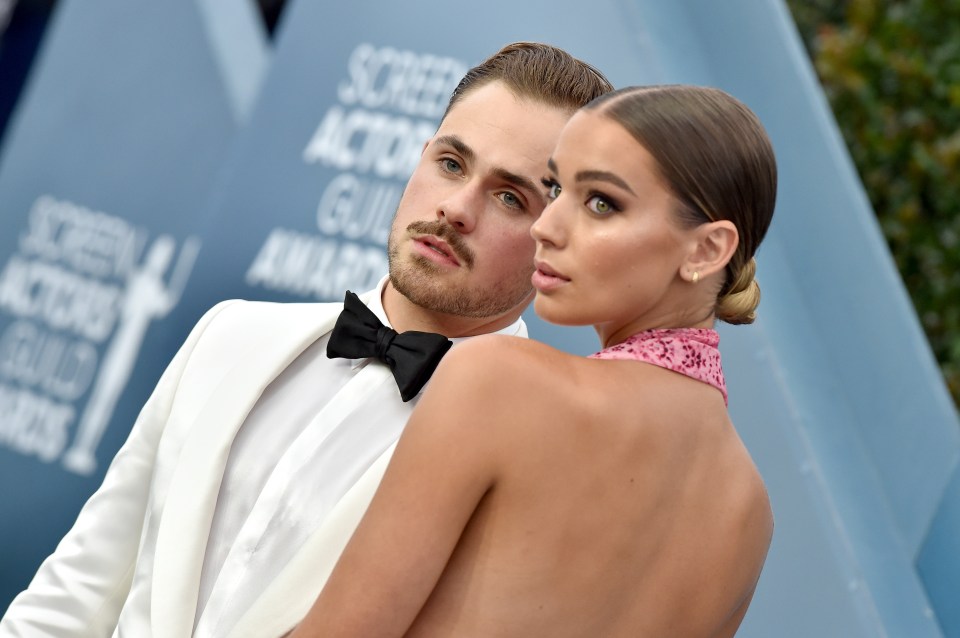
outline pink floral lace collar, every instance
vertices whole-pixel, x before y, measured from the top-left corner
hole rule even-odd
[[[590,356],[590,358],[622,360],[626,359],[642,361],[677,372],[715,387],[722,393],[726,405],[727,403],[727,392],[718,348],[719,336],[715,330],[699,328],[683,328],[681,329],[657,329],[641,332],[630,337],[623,342],[605,349]]]

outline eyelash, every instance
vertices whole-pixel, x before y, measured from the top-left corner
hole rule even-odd
[[[615,201],[608,196],[604,194],[596,192],[591,192],[585,205],[595,214],[602,216],[608,215],[612,213],[620,212],[621,208]],[[589,205],[590,202],[596,200],[601,200],[606,203],[609,208],[609,211],[604,212],[596,210]]]
[[[462,165],[458,161],[448,157],[443,157],[438,160],[439,167],[445,172],[458,174],[463,172]],[[449,168],[449,164],[456,164],[456,170],[452,170]]]
[[[590,211],[596,215],[603,216],[622,211],[621,206],[613,199],[606,194],[595,191],[590,191],[588,195],[585,205]],[[558,182],[551,178],[542,178],[541,182],[547,189],[547,200],[554,201],[563,189]],[[602,200],[608,206],[609,210],[605,212],[599,211],[589,205],[593,200]]]
[[[504,191],[500,193],[499,192],[498,197],[504,205],[517,210],[526,210],[522,199],[517,194],[510,191]],[[503,200],[505,195],[510,195],[515,200],[515,204],[510,204]]]
[[[560,187],[559,183],[554,180],[550,178],[541,178],[541,183],[546,187],[547,191],[546,195],[547,199],[552,201],[559,195],[559,191]],[[556,193],[553,189],[557,189]]]

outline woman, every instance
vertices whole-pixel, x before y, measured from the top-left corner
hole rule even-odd
[[[533,341],[504,337],[480,337],[451,350],[414,413],[376,496],[317,602],[293,636],[454,636],[723,637],[735,634],[749,603],[771,540],[772,516],[763,482],[729,419],[714,322],[750,323],[759,299],[753,256],[773,216],[776,185],[775,157],[761,125],[747,108],[720,90],[669,86],[623,89],[597,99],[576,114],[562,132],[544,180],[551,202],[531,231],[536,242],[535,309],[545,320],[564,325],[594,325],[604,349],[589,358],[574,357]]]

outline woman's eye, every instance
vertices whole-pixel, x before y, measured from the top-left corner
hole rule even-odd
[[[546,195],[549,200],[553,200],[557,198],[561,192],[561,187],[558,183],[550,181],[545,181],[544,183],[547,188],[547,192]]]
[[[618,209],[616,207],[611,201],[600,195],[596,195],[587,200],[586,205],[591,211],[597,214],[604,215],[609,214]]]

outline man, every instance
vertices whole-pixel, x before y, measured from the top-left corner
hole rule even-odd
[[[388,244],[390,276],[359,301],[348,295],[346,309],[372,330],[372,352],[358,356],[350,343],[331,343],[331,338],[358,329],[340,316],[342,304],[280,304],[225,302],[206,313],[172,361],[97,491],[84,507],[74,527],[0,622],[0,636],[271,636],[287,632],[310,607],[370,499],[428,373],[448,345],[441,339],[426,371],[401,381],[403,364],[393,347],[404,349],[407,331],[439,333],[455,339],[491,332],[526,335],[520,315],[532,297],[533,243],[528,230],[547,202],[540,178],[563,125],[575,109],[612,88],[598,72],[554,47],[517,42],[470,70],[455,91],[437,133],[426,144],[398,207]],[[370,313],[402,336],[371,321]]]

